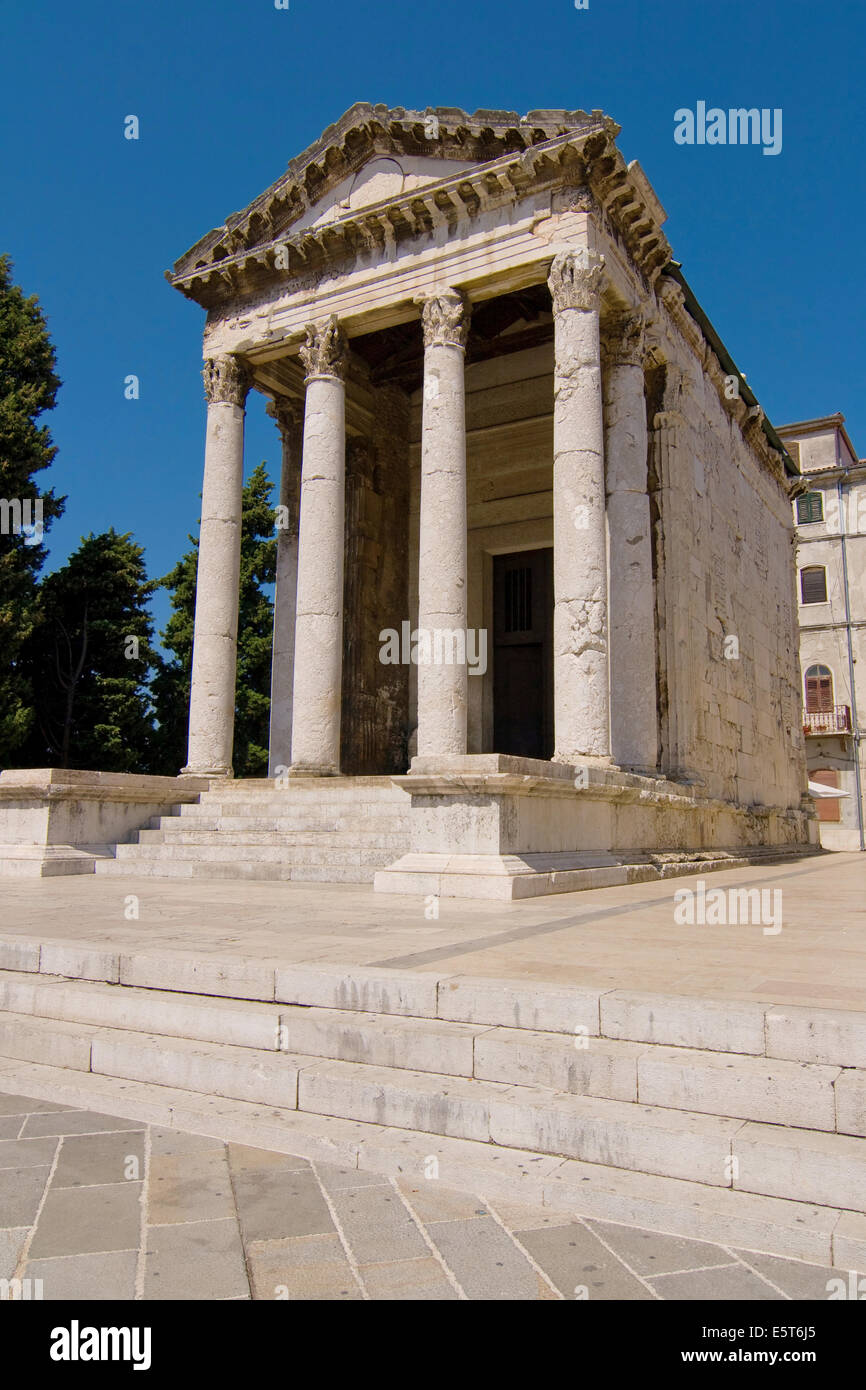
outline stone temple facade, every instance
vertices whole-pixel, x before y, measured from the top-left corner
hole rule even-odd
[[[808,797],[800,703],[791,492],[798,470],[691,293],[661,229],[666,215],[638,162],[623,161],[615,122],[599,112],[412,111],[357,104],[247,208],[204,237],[174,265],[170,283],[208,311],[204,337],[207,425],[188,755],[182,778],[134,788],[91,774],[6,774],[0,783],[1,840],[17,840],[5,871],[89,871],[113,839],[129,840],[132,820],[199,800],[210,818],[145,832],[159,844],[118,845],[116,869],[130,872],[140,848],[149,872],[195,872],[229,874],[371,881],[382,891],[509,898],[621,882],[813,848],[818,834]],[[231,785],[245,406],[252,389],[265,394],[283,443],[273,670],[270,781]],[[304,827],[320,832],[339,809],[332,851],[301,855]],[[246,841],[219,836],[232,798]],[[73,806],[35,835],[46,804]],[[351,871],[344,866],[352,825],[359,829]],[[84,793],[100,812],[72,814]],[[266,826],[286,829],[265,852]]]

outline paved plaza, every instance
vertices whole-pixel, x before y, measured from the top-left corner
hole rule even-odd
[[[674,917],[675,893],[698,884],[695,876],[510,903],[379,895],[359,885],[185,881],[89,876],[6,881],[0,906],[0,936],[97,944],[112,952],[132,950],[250,958],[258,964],[316,962],[554,982],[594,988],[649,991],[718,998],[758,999],[783,1004],[859,1010],[866,1007],[866,861],[858,853],[840,853],[783,864],[727,870],[706,875],[707,890],[754,888],[782,892],[782,931],[766,935],[761,924],[679,926]]]
[[[290,1299],[307,1300],[823,1300],[841,1271],[606,1222],[587,1220],[444,1189],[436,1182],[393,1179],[19,1096],[0,1094],[0,1279],[30,1280],[30,1294],[48,1300]]]

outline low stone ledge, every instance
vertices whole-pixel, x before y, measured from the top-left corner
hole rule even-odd
[[[113,857],[118,844],[129,840],[154,817],[170,814],[174,806],[195,801],[211,785],[208,778],[170,777],[50,768],[4,770],[0,775],[0,877],[41,877],[94,872],[97,858]]]

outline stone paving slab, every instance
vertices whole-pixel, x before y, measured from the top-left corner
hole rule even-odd
[[[17,1134],[3,1144],[38,1145],[46,1162],[0,1168],[0,1280],[28,1279],[44,1300],[161,1300],[417,1301],[682,1300],[826,1300],[842,1271],[642,1229],[450,1190],[434,1179],[386,1176],[337,1163],[319,1162],[19,1096],[0,1095],[0,1114],[16,1118]],[[28,1139],[34,1125],[49,1132]]]

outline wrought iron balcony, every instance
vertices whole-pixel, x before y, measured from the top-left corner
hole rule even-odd
[[[846,705],[836,705],[832,709],[821,712],[805,712],[803,728],[806,736],[841,734],[851,732],[851,721],[850,708]]]

